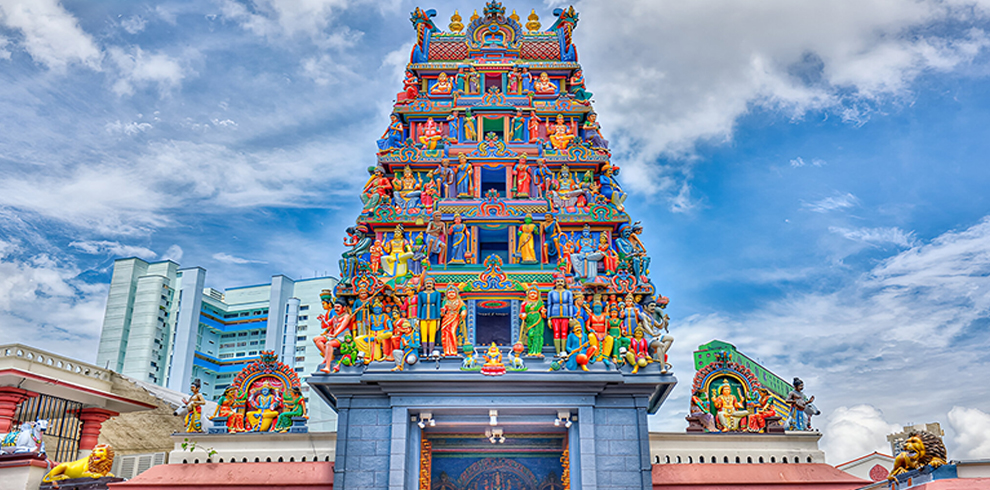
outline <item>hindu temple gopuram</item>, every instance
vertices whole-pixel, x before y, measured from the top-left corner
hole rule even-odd
[[[363,208],[344,242],[349,248],[340,261],[341,283],[324,293],[323,335],[314,340],[325,355],[325,365],[307,381],[339,414],[334,486],[350,489],[639,489],[652,487],[647,415],[657,410],[676,382],[665,359],[673,339],[667,332],[666,300],[649,277],[650,259],[639,237],[645,228],[625,212],[625,195],[597,118],[572,38],[579,17],[573,8],[555,10],[552,24],[545,30],[534,12],[525,24],[496,1],[464,23],[455,12],[445,33],[435,22],[436,11],[416,9],[411,18],[416,40],[388,125],[376,146],[376,160],[360,196]]]

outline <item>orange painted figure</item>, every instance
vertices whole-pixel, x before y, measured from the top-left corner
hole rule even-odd
[[[759,390],[759,398],[756,403],[755,412],[748,417],[748,430],[751,432],[760,432],[766,429],[766,418],[776,416],[776,412],[773,406],[773,401],[769,391],[765,388],[761,387]]]
[[[550,141],[554,148],[558,150],[564,150],[575,136],[570,133],[569,129],[564,120],[563,114],[557,114],[556,123],[552,125],[549,125],[548,132]]]
[[[374,244],[370,247],[370,266],[373,273],[377,275],[381,272],[381,258],[384,252],[383,246],[380,240],[375,240]]]
[[[445,295],[445,302],[441,310],[441,338],[444,356],[457,356],[458,342],[457,335],[457,331],[466,318],[467,310],[466,305],[460,297],[457,288],[452,285],[447,288]]]
[[[438,142],[442,139],[442,132],[439,126],[435,123],[434,118],[428,118],[422,134],[418,140],[425,146],[427,150],[435,150]]]
[[[532,178],[528,168],[526,156],[522,156],[514,167],[515,183],[515,198],[529,198],[529,194]]]
[[[618,257],[615,251],[611,247],[607,234],[603,232],[600,235],[598,250],[604,254],[603,263],[605,268],[606,274],[611,275],[617,273]]]
[[[351,333],[355,321],[342,298],[332,304],[333,316],[330,315],[332,297],[329,290],[324,290],[320,295],[325,312],[318,317],[323,328],[323,333],[313,339],[314,343],[323,355],[325,364],[321,371],[327,373],[331,372],[335,349],[341,347],[341,341],[337,338],[344,333]]]

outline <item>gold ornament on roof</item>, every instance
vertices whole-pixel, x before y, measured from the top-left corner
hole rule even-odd
[[[451,33],[459,33],[463,30],[464,26],[462,22],[462,18],[459,14],[456,9],[455,12],[451,17],[449,27]]]
[[[479,17],[476,10],[475,9],[471,17],[470,18],[470,22],[472,22],[472,23],[479,18]]]
[[[512,14],[508,17],[511,19],[517,22],[517,23],[520,22],[520,18],[517,14],[515,10],[513,10]]]
[[[539,21],[539,17],[534,8],[531,13],[528,17],[528,21],[526,24],[526,28],[531,32],[537,32],[541,28],[541,24]]]

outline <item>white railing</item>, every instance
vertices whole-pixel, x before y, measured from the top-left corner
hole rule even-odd
[[[0,360],[7,358],[18,358],[75,374],[86,376],[105,381],[110,381],[110,371],[97,366],[20,344],[0,345]]]

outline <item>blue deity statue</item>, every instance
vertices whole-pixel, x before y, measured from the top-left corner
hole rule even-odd
[[[598,249],[598,245],[591,235],[590,225],[585,224],[582,234],[578,241],[578,246],[576,251],[571,254],[571,259],[573,266],[575,277],[593,281],[597,278],[598,263],[604,258],[604,254]]]

